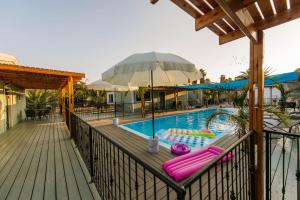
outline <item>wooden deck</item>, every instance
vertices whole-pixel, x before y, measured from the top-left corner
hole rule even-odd
[[[137,135],[112,125],[105,125],[96,127],[100,132],[148,164],[161,174],[171,181],[173,181],[165,172],[161,166],[164,161],[174,158],[174,155],[170,153],[169,149],[160,146],[160,150],[158,154],[150,154],[147,150],[147,140]],[[138,169],[137,179],[134,175],[130,176],[130,171],[132,175],[135,173],[134,169],[122,173],[122,165],[125,165],[125,169],[129,167],[128,161],[128,157],[124,156],[125,163],[123,164],[118,161],[117,163],[116,172],[111,171],[113,178],[115,174],[121,174],[121,180],[123,176],[127,182],[123,183],[120,181],[116,180],[116,187],[120,186],[121,190],[120,194],[115,195],[117,199],[122,198],[131,199],[137,196],[140,198],[154,199],[154,195],[155,193],[158,199],[166,199],[166,185],[157,179],[155,184],[153,181],[153,176],[149,173],[143,174],[143,168]],[[227,135],[215,142],[215,144],[226,149],[239,139],[234,135]],[[199,185],[194,183],[192,195],[194,199],[199,199]],[[215,186],[214,169],[212,169],[211,178],[211,193],[215,192]],[[147,183],[147,194],[144,193],[142,189],[138,192],[134,191],[135,182],[139,182],[139,188],[144,188]],[[207,188],[208,177],[204,175],[203,179],[202,188]],[[221,170],[218,166],[218,186],[216,187],[220,188],[221,180]],[[208,198],[208,189],[204,189],[202,196]],[[170,199],[176,199],[176,195],[175,192],[170,192]],[[236,185],[236,175],[235,173],[233,182],[230,181],[230,186]],[[146,176],[147,181],[143,184],[143,177]],[[217,192],[220,197],[221,195],[221,188]],[[123,156],[121,156],[116,160],[123,160]],[[228,164],[229,168],[233,164],[229,162]],[[106,172],[110,173],[110,169],[108,167]],[[122,189],[126,184],[126,188],[132,188],[130,189]],[[236,157],[241,160],[240,154]],[[115,152],[116,156],[119,152]],[[121,169],[121,173],[117,172]],[[130,163],[133,165],[134,162]],[[184,182],[178,184],[183,184]]]
[[[0,135],[0,199],[35,199],[39,200],[44,199],[98,199],[99,196],[94,187],[89,181],[84,164],[68,136],[68,130],[64,123],[59,121],[27,121],[20,124]]]
[[[103,134],[148,164],[161,174],[168,178],[172,181],[162,168],[161,166],[163,162],[174,157],[174,155],[170,153],[169,149],[160,146],[160,150],[158,154],[150,154],[147,150],[147,140],[137,135],[112,125],[100,125],[96,122],[88,122],[95,126]],[[120,183],[121,192],[115,197],[129,199],[134,198],[138,195],[139,198],[153,199],[155,194],[161,199],[166,199],[166,186],[159,181],[156,182],[156,189],[154,186],[153,177],[149,174],[146,173],[146,177],[147,191],[147,195],[140,190],[138,194],[134,191],[134,183],[138,180],[140,189],[144,187],[143,182],[143,169],[138,169],[138,179],[137,179],[132,175],[130,178],[130,172],[123,174],[118,172],[118,169],[122,169],[123,164],[127,170],[128,166],[128,157],[123,155],[118,158],[122,161],[124,156],[125,163],[117,163],[116,172],[111,171],[112,174],[120,174],[122,179],[126,180],[123,184],[122,181],[116,181],[117,188]],[[292,186],[296,184],[295,171],[296,173],[296,144],[295,140],[286,139],[285,142],[286,150],[285,169],[286,193],[285,195],[286,199],[295,199],[296,187]],[[276,196],[282,198],[282,160],[282,139],[278,140],[274,139],[272,143],[272,197],[277,200]],[[226,191],[227,184],[223,183],[222,178],[226,183],[226,177],[221,175],[221,171],[220,167],[217,167],[217,175],[218,183],[216,188],[215,179],[215,169],[211,169],[211,175],[210,180],[214,180],[210,184],[211,199],[217,199],[221,198],[221,184],[225,187],[225,199],[229,199],[228,191]],[[233,171],[229,171],[229,176],[233,175],[233,179],[229,180],[230,190],[241,191],[237,195],[237,199],[246,199],[244,191],[244,187],[248,187],[246,181],[249,177],[247,172],[242,174],[242,178],[239,177],[238,173],[234,173],[235,169]],[[239,139],[234,135],[227,135],[215,142],[215,145],[222,147],[226,149]],[[208,178],[205,174],[201,187],[204,188],[201,195],[203,195],[204,199],[208,198],[209,191],[207,186]],[[192,193],[193,199],[199,199],[199,183],[192,186]],[[242,153],[238,152],[232,162],[226,163],[227,166],[230,170],[232,165],[243,157]],[[244,162],[238,164],[238,170],[243,170],[248,165],[248,161]],[[176,194],[174,193],[170,193],[170,199],[176,199]],[[129,188],[133,188],[130,191],[125,189],[123,191],[124,184]],[[110,173],[110,169],[108,167],[106,172]],[[135,170],[129,170],[134,175]],[[216,198],[216,192],[218,193],[218,198]],[[183,184],[184,182],[178,184]]]

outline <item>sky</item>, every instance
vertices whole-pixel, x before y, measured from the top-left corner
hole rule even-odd
[[[0,37],[0,52],[14,54],[22,65],[80,72],[85,72],[88,83],[101,78],[101,73],[132,54],[152,51],[177,54],[195,64],[197,69],[204,68],[207,72],[207,77],[214,81],[218,81],[221,74],[225,74],[228,77],[234,77],[247,69],[249,56],[249,40],[245,38],[220,46],[216,35],[207,29],[196,32],[194,28],[194,19],[170,1],[161,0],[155,5],[150,4],[148,0],[38,0],[0,0],[0,22],[1,26]],[[300,66],[300,20],[296,20],[286,24],[269,29],[265,33],[265,60],[264,65],[272,67],[274,74],[293,71]]]

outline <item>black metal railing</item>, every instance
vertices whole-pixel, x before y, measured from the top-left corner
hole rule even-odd
[[[92,178],[100,195],[104,199],[136,199],[140,198],[147,199],[180,199],[184,196],[185,190],[179,185],[159,172],[142,160],[102,133],[91,126],[86,122],[72,112],[71,117],[72,123],[71,134],[80,153],[84,161],[88,168]]]
[[[288,133],[265,130],[265,163],[266,167],[265,174],[266,191],[265,195],[265,199],[300,199],[300,176],[299,141],[300,137],[299,133]]]
[[[181,199],[246,199],[250,199],[254,192],[250,192],[251,188],[255,189],[254,180],[254,164],[255,160],[254,155],[254,134],[249,133],[241,138],[211,162],[205,166],[197,173],[185,181],[180,183],[176,183],[162,172],[157,170],[142,159],[135,155],[125,148],[118,144],[118,142],[111,139],[105,134],[94,128],[76,114],[71,113],[71,135],[84,161],[88,168],[92,178],[100,195],[104,199]]]
[[[248,133],[228,148],[220,155],[192,176],[183,184],[186,191],[186,199],[230,199],[232,200],[237,199],[255,199],[255,193],[250,191],[255,188],[254,166],[255,164],[254,153],[254,134]]]
[[[130,117],[143,117],[148,114],[152,112],[152,102],[144,102],[144,111],[142,111],[142,106],[141,102],[130,103],[120,102],[119,103],[109,104],[93,105],[83,104],[79,104],[75,105],[74,112],[83,119],[87,121],[107,119],[117,117],[121,118]],[[154,104],[154,112],[159,113],[168,112],[178,110],[187,110],[196,108],[200,108],[203,106],[196,101],[178,101],[177,109],[174,101],[168,101],[164,103],[156,102]]]

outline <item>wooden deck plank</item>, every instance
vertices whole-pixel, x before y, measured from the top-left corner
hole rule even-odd
[[[47,160],[49,140],[50,133],[49,135],[50,129],[49,125],[48,127],[47,125],[45,131],[44,129],[45,138],[45,142],[42,148],[41,156],[39,165],[36,173],[36,177],[34,186],[31,199],[34,199],[39,200],[37,199],[42,199],[44,198],[45,182],[47,166]]]
[[[38,146],[37,144],[37,149],[35,153],[29,169],[28,172],[28,174],[24,182],[24,184],[22,190],[20,194],[19,199],[22,200],[30,199],[32,194],[36,177],[37,173],[36,173],[38,169],[40,161],[42,150],[42,148],[44,145],[46,137],[44,136],[47,134],[41,134],[42,139],[40,140]],[[42,131],[45,131],[45,126],[43,130],[42,128]]]
[[[90,186],[84,174],[77,156],[73,147],[71,141],[68,137],[68,131],[64,122],[58,121],[27,121],[16,126],[0,136],[0,199],[94,199]]]
[[[9,154],[8,157],[10,157],[6,160],[5,161],[7,162],[2,162],[2,167],[0,171],[1,176],[0,177],[0,187],[1,187],[9,173],[12,167],[20,155],[20,154],[22,151],[23,144],[27,144],[33,136],[34,135],[27,134],[23,134],[25,135],[22,141],[17,144],[12,149],[13,153],[7,153]]]
[[[36,127],[33,132],[33,133],[28,141],[25,146],[20,146],[20,149],[21,151],[13,163],[8,172],[7,175],[3,181],[4,181],[0,189],[0,199],[6,199],[15,180],[17,176],[18,176],[24,162],[24,161],[29,154],[32,149],[34,149],[35,145],[34,145],[37,140],[38,136],[38,127]]]
[[[26,139],[29,134],[24,130],[26,130],[23,126],[23,130],[22,128],[19,133],[19,131],[16,133],[11,135],[16,135],[21,134],[20,138],[19,138],[20,140],[7,141],[5,149],[2,149],[0,159],[0,173],[3,168],[7,163],[10,159],[13,159],[14,155],[18,155],[14,153],[19,149],[21,142]],[[6,141],[5,138],[4,141]]]
[[[75,199],[73,200],[81,199],[78,186],[77,187],[77,182],[74,175],[72,166],[70,160],[70,158],[68,154],[64,136],[65,132],[66,131],[62,130],[62,125],[58,125],[60,126],[59,133],[59,143],[60,145],[63,162],[64,167],[65,171],[64,170],[66,182],[69,199]]]
[[[59,128],[59,124],[56,124],[54,131],[55,149],[55,164],[56,174],[55,172],[56,180],[56,186],[57,196],[58,196],[62,199],[68,199],[68,194],[66,182],[65,171],[63,163],[62,152],[60,145]]]
[[[47,165],[46,173],[45,184],[44,199],[48,200],[55,199],[56,199],[56,181],[55,170],[56,172],[55,164],[55,160],[54,142],[55,144],[54,138],[54,134],[55,128],[52,123],[50,126],[49,133],[49,139],[47,157],[47,162],[46,167]]]
[[[37,149],[39,141],[41,140],[42,136],[43,135],[38,133],[41,132],[41,127],[39,127],[36,129],[37,135],[32,145],[30,146],[30,150],[29,150],[23,163],[21,166],[20,170],[17,175],[16,173],[16,178],[13,184],[7,197],[7,199],[18,199],[23,186],[24,182],[26,178],[31,164]]]

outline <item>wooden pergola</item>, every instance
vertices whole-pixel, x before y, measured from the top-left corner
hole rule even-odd
[[[25,89],[46,89],[59,90],[60,98],[60,103],[63,113],[65,109],[65,95],[66,91],[68,92],[69,102],[69,108],[68,108],[70,112],[74,111],[74,104],[73,85],[85,77],[85,74],[81,73],[63,71],[24,66],[17,65],[3,64],[0,63],[0,79],[4,81],[4,82],[8,84],[12,84],[20,88]]]
[[[249,124],[249,128],[255,132],[257,148],[257,162],[255,172],[256,185],[255,192],[256,196],[255,199],[262,200],[264,197],[264,172],[263,149],[263,117],[264,107],[263,103],[264,87],[263,61],[264,53],[264,35],[263,30],[291,21],[300,17],[300,0],[170,0],[195,19],[195,31],[200,30],[206,27],[219,37],[219,44],[224,44],[246,36],[250,41],[250,58],[249,102],[249,109],[250,113]],[[150,0],[153,5],[160,0]],[[255,90],[258,90],[256,94]]]

